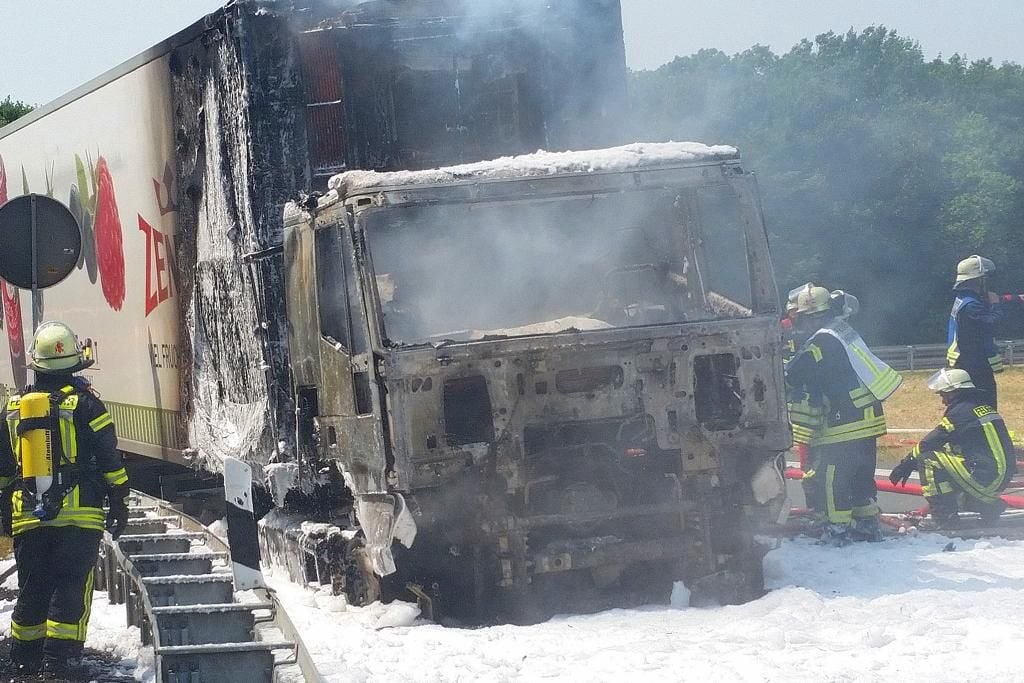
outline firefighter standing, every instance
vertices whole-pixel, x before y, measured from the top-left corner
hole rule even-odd
[[[91,607],[94,568],[104,527],[116,538],[127,525],[128,478],[117,447],[112,417],[84,380],[72,374],[93,364],[68,326],[58,322],[45,322],[37,328],[30,354],[37,382],[7,402],[6,419],[0,427],[0,484],[7,513],[5,523],[14,538],[14,549],[18,572],[19,594],[12,618],[11,665],[26,673],[41,669],[61,671],[75,666],[82,653]],[[104,520],[103,497],[108,497],[111,509]]]
[[[824,521],[827,515],[826,492],[824,486],[825,474],[819,467],[818,453],[808,445],[813,433],[823,425],[824,419],[823,403],[820,395],[812,395],[802,390],[792,392],[789,407],[791,423],[801,425],[804,429],[798,429],[794,439],[804,475],[801,481],[807,507],[815,513],[816,521]],[[830,315],[839,320],[846,321],[859,310],[859,301],[856,297],[841,290],[830,292]],[[790,336],[791,353],[784,360],[784,366],[807,341],[807,337],[815,331],[801,324]],[[810,283],[790,292],[787,308],[791,321],[796,319],[796,302],[800,291],[815,285]]]
[[[996,523],[1005,506],[999,496],[1016,472],[1015,451],[1005,424],[995,408],[988,403],[988,392],[978,389],[967,371],[947,368],[937,372],[928,380],[928,388],[938,393],[946,407],[942,420],[890,474],[892,484],[904,484],[915,470],[919,472],[924,496],[928,502],[933,520],[940,528],[957,528],[960,524],[958,497],[963,495],[966,509],[981,513],[982,522],[989,525]]]
[[[881,402],[895,391],[901,381],[900,376],[874,355],[842,316],[836,318],[829,290],[809,285],[798,295],[798,325],[810,332],[806,344],[785,368],[790,391],[805,398],[791,406],[794,440],[808,445],[813,454],[812,481],[817,481],[822,501],[816,501],[824,510],[827,518],[823,539],[835,545],[844,545],[853,540],[881,540],[874,476],[877,438],[887,432]]]
[[[947,345],[947,367],[965,370],[970,376],[977,390],[985,394],[987,404],[994,408],[998,407],[995,374],[1003,370],[1002,356],[994,340],[994,326],[1001,320],[1003,313],[999,297],[988,290],[988,276],[996,271],[993,261],[978,255],[973,255],[959,262],[954,287],[955,297],[948,324]]]

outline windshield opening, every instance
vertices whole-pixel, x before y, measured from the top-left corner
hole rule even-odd
[[[485,204],[420,205],[371,210],[361,215],[371,255],[386,338],[393,343],[413,344],[554,333],[573,329],[582,331],[751,316],[751,291],[745,236],[735,193],[726,186],[683,192],[663,189]]]

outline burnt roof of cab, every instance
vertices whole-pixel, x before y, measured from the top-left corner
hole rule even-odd
[[[686,165],[696,165],[739,160],[739,153],[735,147],[724,145],[711,146],[694,142],[668,142],[664,143],[636,143],[607,149],[563,152],[539,152],[531,154],[428,170],[384,172],[366,171],[350,171],[333,176],[329,182],[329,188],[343,195],[349,196],[382,188],[416,185],[439,185],[469,181],[504,180],[560,174],[632,171]]]

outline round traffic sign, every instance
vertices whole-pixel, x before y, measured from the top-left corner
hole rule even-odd
[[[34,283],[37,288],[50,287],[65,279],[76,266],[82,247],[82,237],[80,225],[69,209],[59,201],[45,195],[29,194],[13,198],[0,206],[0,277],[18,288],[31,289]],[[33,229],[35,231],[36,277],[33,279],[32,264]]]

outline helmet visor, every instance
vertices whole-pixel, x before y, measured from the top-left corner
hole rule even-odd
[[[814,286],[812,282],[808,282],[800,286],[789,291],[787,298],[787,302],[792,305],[795,306],[798,297],[800,292],[808,290]]]
[[[927,382],[927,388],[931,391],[941,393],[952,391],[957,389],[976,388],[968,373],[962,370],[958,369],[943,368],[932,375]]]

